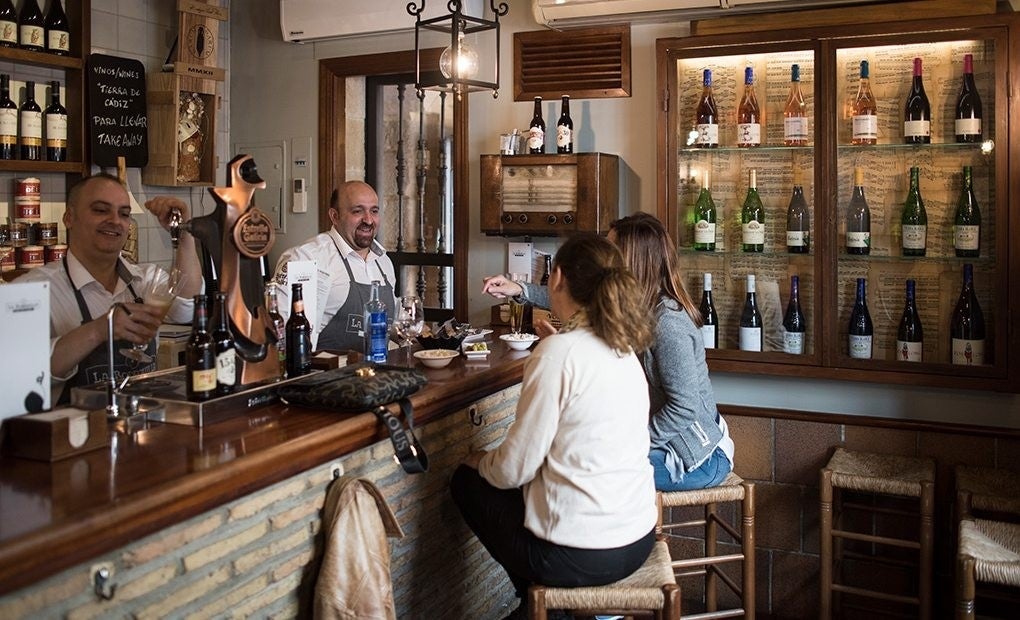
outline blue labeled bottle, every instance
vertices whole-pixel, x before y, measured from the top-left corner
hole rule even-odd
[[[379,298],[380,281],[372,281],[370,300],[365,304],[364,315],[364,345],[365,361],[383,363],[387,362],[388,344],[388,327],[386,306]]]

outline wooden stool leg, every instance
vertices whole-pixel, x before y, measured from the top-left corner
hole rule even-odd
[[[705,556],[710,559],[717,555],[717,516],[715,503],[708,503],[705,507]],[[706,581],[705,586],[706,609],[709,613],[717,610],[717,583],[716,568],[714,564],[708,562],[705,566]]]
[[[821,470],[820,485],[820,595],[819,616],[820,620],[829,620],[831,616],[832,554],[832,497],[831,470],[825,468]]]
[[[742,504],[742,552],[744,556],[742,570],[743,585],[742,590],[742,603],[745,613],[745,618],[751,619],[755,618],[755,542],[754,528],[755,516],[754,483],[744,482],[744,498]]]
[[[662,612],[662,616],[664,620],[680,620],[681,616],[681,609],[680,590],[678,585],[674,584],[668,584],[663,587],[664,591],[664,604]]]
[[[531,586],[528,591],[528,616],[530,620],[547,620],[547,615],[545,599],[545,588],[542,586]]]
[[[657,537],[662,535],[664,519],[664,508],[662,504],[662,492],[657,490],[656,495],[657,521],[656,519],[655,532]]]
[[[975,598],[976,594],[975,571],[975,560],[972,556],[959,555],[957,560],[956,593],[956,610],[955,619],[960,620],[973,620],[975,616]]]
[[[933,549],[934,543],[934,482],[926,481],[921,484],[922,488],[920,500],[920,518],[921,522],[920,533],[919,593],[920,605],[920,620],[927,620],[931,619],[932,601]]]

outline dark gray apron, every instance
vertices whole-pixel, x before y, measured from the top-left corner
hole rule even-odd
[[[109,364],[107,344],[105,342],[91,351],[86,357],[79,362],[77,373],[66,382],[57,404],[67,404],[70,399],[70,388],[95,384],[109,381]],[[120,354],[119,349],[131,347],[132,342],[119,340],[114,342],[114,377],[118,382],[126,376],[156,370],[155,362],[147,364],[137,362]],[[84,325],[93,319],[83,296],[70,275],[66,257],[62,260],[65,272],[72,287],[82,318],[81,324]],[[131,285],[131,275],[126,266],[118,259],[117,270],[118,277],[125,282],[136,303],[143,303]],[[147,345],[145,352],[156,359],[156,342],[154,338]]]
[[[316,348],[320,350],[347,350],[364,351],[364,328],[363,323],[364,307],[371,297],[371,284],[356,283],[348,261],[341,251],[335,240],[333,240],[349,276],[351,288],[347,298],[327,325],[323,328],[318,337]],[[386,306],[388,319],[394,317],[394,299],[393,288],[378,262],[376,263],[382,277],[379,293],[380,298]]]

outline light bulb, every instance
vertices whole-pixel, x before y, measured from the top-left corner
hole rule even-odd
[[[458,39],[457,46],[459,53],[451,46],[446,47],[440,56],[440,70],[445,78],[470,79],[474,78],[478,72],[478,54],[471,45],[464,41],[464,34],[460,33]]]

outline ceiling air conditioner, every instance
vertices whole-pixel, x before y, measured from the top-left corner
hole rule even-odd
[[[413,30],[416,18],[407,12],[408,0],[279,0],[282,38],[286,41],[298,43],[346,37],[362,36]],[[439,0],[429,0],[425,5],[422,20],[448,14],[446,1]],[[480,0],[467,0],[463,2],[464,14],[481,17],[483,8]],[[420,7],[421,0],[417,0]]]
[[[537,22],[553,28],[577,26],[592,26],[625,23],[664,23],[751,13],[774,12],[842,5],[876,3],[876,0],[532,0],[533,13]]]

